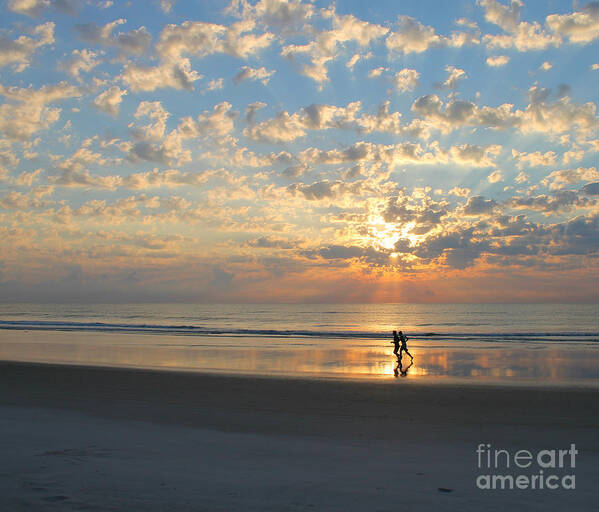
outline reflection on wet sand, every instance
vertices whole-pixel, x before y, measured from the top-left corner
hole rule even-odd
[[[408,370],[414,365],[414,361],[415,360],[411,359],[408,365],[404,365],[402,357],[397,356],[397,362],[394,368],[394,376],[397,377],[406,377],[408,374]]]
[[[364,377],[381,379],[397,377],[421,378],[446,377],[480,381],[487,379],[503,380],[534,379],[536,384],[557,384],[580,380],[599,385],[599,350],[593,346],[577,347],[567,346],[534,348],[513,344],[495,344],[491,347],[430,347],[414,344],[412,348],[416,362],[408,365],[408,357],[401,361],[389,354],[388,344],[384,341],[362,340],[357,342],[344,340],[304,341],[298,339],[292,345],[289,339],[252,340],[252,338],[133,335],[45,332],[5,332],[0,332],[0,359],[21,361],[197,370],[230,373],[280,374],[313,376]]]

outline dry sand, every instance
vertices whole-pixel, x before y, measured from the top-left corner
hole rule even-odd
[[[0,363],[0,510],[177,510],[242,511],[325,510],[337,511],[456,510],[599,510],[596,483],[599,479],[599,406],[597,390],[411,384],[406,378],[392,383],[212,375],[193,373],[10,363]],[[567,448],[577,443],[576,490],[479,490],[474,483],[478,473],[476,448],[479,443],[491,443],[494,448],[538,450]]]

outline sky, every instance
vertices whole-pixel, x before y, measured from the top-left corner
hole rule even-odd
[[[4,0],[0,5],[0,301],[62,302],[595,302],[599,300],[599,116],[599,4],[561,1],[348,1],[250,0],[216,1]]]

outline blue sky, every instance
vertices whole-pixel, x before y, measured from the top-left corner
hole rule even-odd
[[[68,0],[6,0],[0,38],[0,229],[8,243],[0,250],[2,300],[48,300],[357,301],[596,301],[598,158],[599,5],[567,2],[476,1],[444,2],[309,2],[273,0],[221,2]]]

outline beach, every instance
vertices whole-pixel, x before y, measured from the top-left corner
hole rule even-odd
[[[5,362],[0,364],[1,451],[3,455],[0,508],[6,510],[396,510],[403,507],[412,510],[527,510],[596,509],[599,504],[595,488],[599,470],[599,406],[595,389],[572,387],[524,387],[399,380],[393,382],[245,375],[223,375],[179,371]],[[555,470],[575,474],[576,489],[478,489],[477,476],[490,471],[477,466],[477,448],[481,443],[512,452],[519,450],[568,449],[574,442],[578,452],[575,468]],[[519,473],[513,466],[506,473]]]

